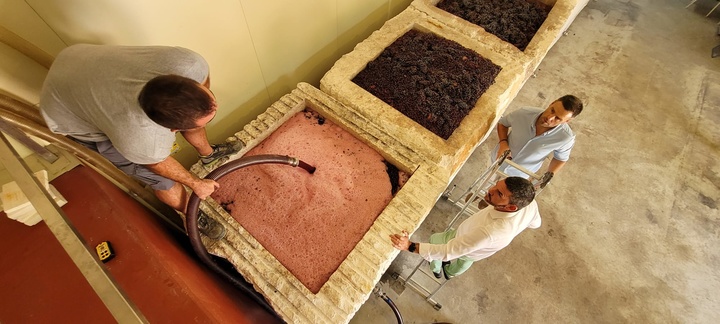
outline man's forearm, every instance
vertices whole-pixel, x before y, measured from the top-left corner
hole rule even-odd
[[[500,123],[497,124],[497,129],[498,139],[499,141],[508,140],[509,127],[507,127]]]
[[[157,174],[180,183],[190,187],[194,187],[194,186],[200,179],[192,174],[181,165],[177,160],[172,157],[168,157],[163,161],[155,164],[145,165],[148,169]]]
[[[497,153],[496,158],[500,158],[505,152],[510,150],[509,143],[508,132],[509,134],[509,128],[499,123],[497,125],[497,131],[499,139]],[[507,157],[511,159],[511,154]]]
[[[553,158],[550,163],[548,167],[548,172],[552,172],[553,174],[557,174],[558,171],[564,166],[566,162],[565,161],[561,161],[554,158]]]

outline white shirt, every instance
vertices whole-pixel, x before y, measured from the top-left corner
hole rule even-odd
[[[429,261],[434,260],[448,261],[465,256],[476,261],[489,257],[506,246],[521,232],[526,228],[539,228],[541,224],[537,203],[534,201],[519,211],[510,213],[498,211],[490,206],[476,213],[460,224],[456,232],[456,236],[445,244],[420,243],[419,255]]]

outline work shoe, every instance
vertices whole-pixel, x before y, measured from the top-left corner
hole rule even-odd
[[[213,150],[211,154],[204,156],[200,156],[200,159],[203,164],[209,164],[217,160],[222,158],[236,153],[244,147],[244,145],[241,141],[237,140],[235,141],[227,142],[219,144],[215,144],[211,145]]]
[[[198,210],[198,228],[200,232],[211,239],[216,240],[220,240],[225,236],[226,232],[224,226],[217,221],[213,219],[206,214],[202,210]]]
[[[441,267],[443,274],[446,280],[451,280],[449,279],[453,277],[452,276],[448,276],[447,272],[445,270],[445,266],[449,265],[452,262],[447,261],[443,261]],[[436,275],[437,278],[440,278],[438,277],[440,276]]]

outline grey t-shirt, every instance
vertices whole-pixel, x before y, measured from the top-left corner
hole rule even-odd
[[[178,47],[148,46],[117,46],[78,44],[66,48],[58,55],[50,69],[42,89],[40,100],[40,110],[51,131],[87,141],[97,142],[109,140],[126,159],[138,164],[151,164],[163,161],[170,155],[176,133],[150,120],[138,104],[138,95],[147,81],[159,75],[174,74],[186,77],[202,83],[209,74],[208,64],[200,55],[190,50]]]

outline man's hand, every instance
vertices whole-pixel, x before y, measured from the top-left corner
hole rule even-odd
[[[512,154],[511,152],[508,144],[507,141],[501,141],[499,144],[497,153],[496,160],[501,158],[506,151],[508,152],[506,159],[511,160],[512,158]]]
[[[498,149],[496,159],[497,160],[502,157],[505,151],[510,151],[509,144],[509,132],[510,128],[508,126],[504,126],[501,122],[497,124],[498,144]],[[513,158],[509,152],[507,159]]]
[[[549,171],[545,173],[543,177],[540,181],[539,186],[540,189],[543,189],[550,181],[553,178],[554,174],[554,173]]]
[[[198,197],[203,200],[210,196],[214,191],[221,186],[215,181],[210,179],[198,179],[198,181],[194,182],[191,188]]]
[[[410,243],[407,231],[403,230],[401,234],[394,234],[390,235],[390,238],[394,247],[400,250],[408,250]]]

